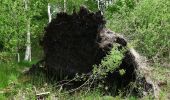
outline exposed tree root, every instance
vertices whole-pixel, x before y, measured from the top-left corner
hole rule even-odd
[[[157,98],[159,90],[156,84],[151,80],[149,75],[150,73],[148,69],[148,65],[146,64],[144,59],[133,49],[128,49],[124,55],[122,62],[119,67],[115,69],[113,73],[108,73],[107,77],[100,80],[94,75],[92,73],[93,65],[100,65],[101,61],[108,53],[114,46],[114,44],[119,44],[119,50],[124,49],[122,48],[127,48],[127,41],[121,36],[109,30],[105,26],[106,22],[100,12],[100,11],[95,13],[91,12],[85,8],[81,7],[79,12],[73,12],[73,14],[69,15],[66,13],[58,13],[55,19],[52,20],[45,29],[45,34],[43,40],[40,42],[43,47],[45,56],[44,59],[45,66],[44,69],[47,74],[49,78],[55,76],[57,80],[63,80],[67,75],[67,79],[73,79],[72,81],[62,82],[57,86],[66,86],[66,84],[71,83],[76,83],[76,85],[74,84],[72,89],[68,92],[72,92],[81,89],[85,87],[94,87],[103,81],[104,81],[104,88],[108,91],[114,95],[118,94],[118,90],[123,90],[127,92],[124,94],[133,94],[143,96],[149,93],[153,93]],[[87,79],[84,81],[76,81],[77,79],[74,80],[76,74],[83,74],[87,75]],[[125,74],[120,75],[119,70],[125,69]]]

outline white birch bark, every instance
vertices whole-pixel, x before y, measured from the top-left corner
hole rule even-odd
[[[26,47],[25,56],[24,60],[29,61],[31,61],[31,42],[30,35],[31,37],[30,28],[30,19],[29,17],[27,24],[27,38]]]
[[[18,64],[20,61],[20,55],[21,54],[17,53],[17,58]]]
[[[100,0],[97,0],[98,6],[99,11],[100,9]]]
[[[66,12],[66,0],[64,0],[64,12]]]
[[[26,26],[27,30],[27,36],[26,47],[25,56],[24,60],[29,61],[31,61],[31,41],[30,36],[31,38],[30,27],[30,18],[28,18],[27,21],[27,28]],[[24,0],[25,6],[25,11],[28,11],[28,0]]]
[[[49,23],[50,23],[52,19],[51,8],[50,3],[48,3],[48,13]]]
[[[19,44],[17,43],[17,46],[16,46],[16,58],[17,58],[17,61],[19,63],[20,62]],[[17,41],[18,42],[18,41]]]

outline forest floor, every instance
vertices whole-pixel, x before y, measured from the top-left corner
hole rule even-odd
[[[43,73],[41,72],[37,72],[37,74],[32,76],[23,74],[23,70],[30,68],[33,63],[36,63],[34,62],[29,63],[27,62],[23,62],[19,63],[5,63],[1,64],[0,71],[0,100],[12,99],[17,100],[23,100],[27,99],[30,100],[34,100],[37,98],[41,98],[41,96],[36,96],[39,94],[43,93],[45,94],[41,94],[46,96],[47,100],[95,100],[118,100],[122,99],[131,100],[139,100],[138,98],[130,96],[125,98],[121,97],[121,92],[119,96],[113,97],[108,95],[106,96],[102,94],[102,91],[95,89],[89,92],[85,91],[81,91],[71,94],[67,94],[65,90],[60,87],[56,87],[55,84],[48,83],[45,81],[45,77]],[[169,67],[165,67],[157,66],[156,65],[151,67],[151,72],[153,79],[157,82],[161,89],[160,96],[159,100],[170,100],[170,69]],[[141,97],[140,100],[150,100],[151,99],[149,96],[142,98]]]

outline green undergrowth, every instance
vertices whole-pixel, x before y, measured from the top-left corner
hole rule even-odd
[[[42,72],[38,72],[33,75],[26,75],[22,74],[22,72],[25,68],[29,68],[32,64],[32,63],[23,62],[21,63],[1,64],[0,70],[0,81],[1,79],[0,86],[0,100],[13,99],[20,99],[25,98],[30,100],[34,100],[38,97],[36,97],[36,93],[50,92],[46,99],[49,100],[55,99],[64,100],[126,100],[151,100],[149,96],[147,97],[142,98],[130,97],[122,98],[121,96],[121,92],[119,96],[113,97],[109,95],[104,95],[104,93],[99,89],[94,89],[89,92],[81,90],[74,93],[69,94],[65,93],[68,92],[60,87],[55,87],[55,84],[51,84],[46,81],[45,76]],[[158,66],[153,66],[152,72],[152,76],[156,82],[160,82],[165,83],[160,86],[161,90],[160,95],[160,100],[164,100],[168,98],[170,94],[170,78],[169,80],[170,74],[170,68],[166,68]]]
[[[48,100],[57,100],[55,99],[64,100],[140,100],[138,99],[140,98],[132,97],[122,97],[121,95],[121,91],[119,96],[113,97],[109,95],[106,95],[98,88],[93,89],[87,92],[87,90],[81,90],[77,91],[74,93],[67,93],[67,91],[61,87],[55,87],[57,86],[53,83],[48,82],[48,81],[45,76],[41,71],[37,71],[37,72],[31,75],[27,74],[28,75],[24,74],[23,73],[24,70],[29,68],[34,64],[37,62],[23,62],[19,63],[1,63],[0,68],[0,94],[0,100],[13,99],[19,100],[23,99],[34,100],[37,98],[36,94],[41,93],[47,92],[51,93],[45,98]],[[168,96],[170,92],[170,79],[168,78],[170,74],[170,69],[158,66],[154,66],[152,72],[153,78],[154,76],[155,81],[167,82],[168,83],[162,86],[161,87],[160,100],[165,100]],[[150,100],[149,96],[140,99],[143,100]],[[111,52],[112,55],[112,53],[120,55],[120,52]],[[121,60],[121,56],[117,56],[117,60]],[[106,62],[106,60],[111,61],[106,57],[104,61]],[[103,64],[109,66],[107,65],[111,63],[103,63]],[[112,58],[111,56],[110,59]]]
[[[9,97],[14,94],[17,94],[17,89],[20,89],[22,87],[26,87],[23,85],[23,81],[26,80],[30,80],[26,77],[22,79],[25,79],[23,80],[20,78],[23,77],[24,70],[28,70],[28,68],[30,68],[34,62],[23,62],[19,63],[13,62],[8,63],[10,62],[6,63],[0,63],[0,99],[2,98]]]
[[[47,80],[45,74],[40,70],[36,70],[35,73],[29,74],[23,74],[25,70],[29,68],[34,64],[37,62],[35,61],[34,62],[30,62],[10,63],[2,63],[0,69],[1,70],[0,75],[0,80],[2,81],[0,84],[0,89],[1,93],[0,94],[0,98],[5,99],[21,99],[25,98],[30,100],[34,100],[37,98],[36,94],[46,92],[50,92],[49,97],[48,95],[47,99],[51,100],[52,98],[64,100],[69,100],[67,99],[74,100],[91,100],[95,99],[100,100],[111,100],[112,96],[105,96],[103,92],[100,89],[96,88],[89,91],[81,89],[82,90],[75,91],[75,93],[69,93],[64,89],[61,87],[56,86],[54,82],[52,83],[49,82],[49,80]],[[97,67],[99,69],[94,69],[94,72],[95,74],[105,76],[106,74],[107,73],[114,70],[115,69],[114,67],[118,66],[123,56],[121,51],[118,51],[115,47],[109,54],[108,56],[104,58],[101,65]],[[116,97],[114,98],[118,98],[120,97]]]
[[[161,92],[160,93],[160,100],[166,100],[170,99],[170,69],[167,65],[167,67],[159,66],[156,64],[153,66],[152,67],[151,74],[152,78],[153,78],[160,88]]]
[[[55,82],[52,83],[47,80],[45,75],[41,70],[37,70],[35,73],[31,74],[22,74],[27,70],[38,61],[35,61],[37,60],[30,62],[25,62],[23,61],[19,63],[13,62],[4,63],[0,63],[0,100],[12,99],[21,100],[25,98],[25,99],[29,100],[33,100],[37,99],[37,98],[36,94],[40,93],[49,92],[49,95],[45,98],[48,100],[57,100],[55,99],[64,100],[152,100],[151,97],[153,96],[147,96],[142,98],[138,98],[131,96],[127,97],[123,97],[123,91],[120,91],[119,95],[115,97],[112,97],[112,96],[108,94],[107,95],[101,90],[102,89],[97,87],[87,92],[87,90],[83,90],[83,89],[73,92],[75,93],[70,93],[61,87],[56,86]],[[167,68],[160,66],[161,65],[154,63],[156,64],[152,64],[152,68],[151,72],[152,77],[158,84],[162,83],[164,84],[160,85],[161,90],[160,95],[160,100],[165,100],[169,97],[170,93],[170,78],[169,80],[170,74],[170,68],[166,67]],[[126,50],[119,51],[115,48],[113,48],[113,49],[109,54],[109,55],[105,57],[102,61],[101,65],[95,67],[93,71],[95,75],[99,75],[103,77],[109,72],[114,70],[120,63],[121,60],[123,56],[123,51],[125,52]],[[120,74],[127,73],[122,70],[120,70]]]

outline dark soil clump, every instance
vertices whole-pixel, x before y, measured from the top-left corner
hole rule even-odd
[[[102,62],[101,61],[108,53],[113,47],[113,44],[120,44],[119,48],[120,50],[125,47],[127,46],[127,41],[122,37],[111,31],[105,27],[106,22],[103,17],[103,16],[100,11],[95,13],[91,12],[87,9],[85,7],[81,7],[79,12],[74,12],[70,15],[66,13],[62,12],[57,14],[55,18],[51,21],[45,29],[45,33],[42,42],[41,40],[41,44],[44,50],[44,55],[45,69],[49,77],[54,76],[59,80],[65,79],[63,78],[67,76],[67,77],[71,79],[72,78],[78,73],[79,74],[85,73],[86,74],[90,73],[93,69],[93,65],[98,65]],[[134,82],[137,78],[137,75],[136,70],[138,70],[138,66],[139,66],[135,60],[135,56],[128,50],[125,54],[121,64],[118,69],[116,69],[113,73],[109,73],[107,78],[105,79],[106,83],[113,84],[111,83],[116,81],[117,88],[118,86],[117,91],[122,88],[126,87],[130,82]],[[123,69],[127,71],[126,72],[123,76],[118,73],[119,69]]]
[[[76,74],[74,73],[87,73],[91,71],[94,64],[99,64],[101,60],[112,47],[113,42],[121,42],[119,38],[118,40],[114,33],[106,29],[105,28],[105,24],[106,22],[101,14],[101,12],[92,13],[85,8],[83,6],[78,13],[74,12],[71,16],[66,13],[61,13],[57,14],[56,18],[52,20],[49,24],[45,29],[45,34],[42,43],[43,48],[44,46],[45,60],[45,66],[48,70],[55,71],[56,75],[58,70],[59,71],[63,74],[71,75],[71,76]],[[126,42],[122,44],[122,45],[126,45]]]

